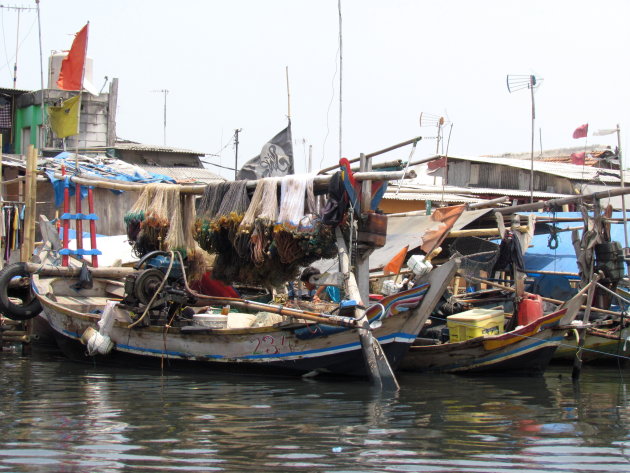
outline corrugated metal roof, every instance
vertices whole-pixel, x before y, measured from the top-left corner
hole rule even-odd
[[[204,156],[208,153],[185,149],[169,147],[157,145],[150,145],[137,143],[127,142],[122,142],[118,141],[113,148],[121,150],[140,151],[160,152],[173,153],[187,154],[191,154],[199,156]]]
[[[204,168],[190,167],[165,167],[146,165],[137,165],[144,170],[151,173],[166,175],[175,179],[179,182],[183,182],[185,181],[207,183],[217,181],[225,181],[226,179]]]
[[[434,201],[443,200],[447,202],[458,203],[475,203],[482,202],[484,199],[473,197],[468,197],[455,194],[427,193],[400,193],[397,195],[395,193],[384,193],[383,199],[387,200],[410,201],[424,201],[429,200]]]
[[[510,189],[506,189],[467,187],[466,188],[451,186],[431,186],[406,184],[401,187],[399,195],[406,194],[416,195],[425,194],[429,196],[429,200],[435,200],[435,195],[443,192],[447,195],[451,195],[462,197],[462,193],[471,197],[477,195],[493,195],[513,197],[530,197],[530,191],[526,191]],[[547,199],[559,198],[568,196],[567,194],[563,194],[534,191],[533,195],[538,198]],[[393,189],[385,193],[384,198],[391,198],[397,192]],[[402,200],[415,200],[413,199],[399,199]]]
[[[550,174],[566,178],[571,180],[586,181],[616,182],[620,182],[619,171],[578,165],[553,162],[547,162],[534,160],[534,171]],[[530,171],[531,167],[531,161],[520,159],[495,157],[448,156],[448,159],[462,160],[466,161],[492,164],[518,168]],[[630,172],[625,170],[625,180],[627,181],[630,177]]]

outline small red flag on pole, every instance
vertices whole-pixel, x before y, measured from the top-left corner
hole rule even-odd
[[[586,137],[588,133],[588,123],[587,123],[578,127],[573,133],[573,138],[576,139],[584,137]]]
[[[67,56],[63,59],[57,85],[61,90],[76,90],[81,91],[87,50],[88,33],[89,21],[75,36],[70,50]]]
[[[580,152],[578,153],[573,153],[570,155],[571,161],[572,164],[577,165],[585,165],[586,152]]]

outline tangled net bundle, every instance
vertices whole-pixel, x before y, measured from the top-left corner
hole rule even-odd
[[[211,247],[218,255],[213,270],[213,276],[228,283],[237,282],[251,284],[262,284],[266,286],[277,286],[297,277],[301,268],[323,257],[330,257],[336,254],[335,240],[331,229],[321,223],[320,219],[310,212],[317,212],[318,206],[312,189],[312,176],[289,176],[281,180],[280,206],[278,203],[278,178],[269,178],[259,180],[248,207],[235,231],[235,218],[223,215],[212,221],[211,228],[216,233],[222,232],[222,244]],[[305,198],[309,211],[305,216]],[[232,242],[232,248],[228,247],[228,242]]]

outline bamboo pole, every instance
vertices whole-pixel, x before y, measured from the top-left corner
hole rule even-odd
[[[28,261],[32,255],[34,248],[34,244],[36,207],[36,183],[35,174],[37,158],[37,152],[33,145],[29,145],[26,157],[26,177],[24,191],[25,210],[23,236],[23,243],[21,249],[21,261]]]
[[[465,204],[467,205],[467,209],[470,210],[479,209],[487,207],[491,207],[497,204],[505,202],[509,200],[509,196],[503,196],[501,197],[481,202],[469,204]]]
[[[32,274],[36,274],[40,276],[51,277],[64,277],[71,278],[78,277],[82,267],[64,266],[56,266],[44,264],[41,264],[26,262],[26,271]],[[105,267],[101,268],[91,268],[89,270],[93,277],[102,278],[121,278],[138,271],[131,267]]]
[[[512,214],[518,212],[539,210],[540,209],[550,207],[555,207],[578,202],[583,201],[598,200],[610,197],[620,196],[630,194],[630,187],[619,188],[611,188],[610,190],[597,192],[590,194],[586,194],[560,198],[520,205],[497,209],[496,211],[502,214]]]
[[[131,191],[142,191],[147,184],[141,184],[123,183],[119,181],[87,178],[86,177],[70,176],[71,182],[94,187],[116,190]],[[390,181],[417,177],[415,171],[410,170],[405,173],[404,171],[357,172],[353,175],[357,181],[371,181],[375,180]],[[207,185],[191,185],[189,186],[181,186],[180,194],[185,194],[202,195]],[[314,186],[321,189],[325,189],[333,176],[316,176],[314,180]],[[258,180],[249,180],[246,185],[248,189],[254,189],[257,184]],[[55,177],[59,179],[65,178],[59,173],[55,173]]]
[[[511,292],[517,292],[514,288],[500,284],[484,279],[478,278],[471,276],[461,276],[474,282],[483,283],[505,290]],[[590,310],[594,312],[598,312],[607,314],[614,315],[621,317],[622,313],[604,309],[597,308],[595,307],[591,307]],[[556,304],[562,304],[567,301],[564,301],[540,296],[542,300]],[[586,309],[585,304],[580,307],[582,309]]]
[[[384,149],[367,154],[363,155],[367,158],[371,158],[394,150],[405,146],[411,144],[416,143],[422,139],[422,137],[417,137],[397,144]],[[333,170],[338,168],[340,164],[336,164],[327,168],[321,169],[317,174],[322,174]],[[353,163],[361,161],[361,157],[357,157],[349,160],[349,163]],[[433,157],[427,160],[437,159]]]
[[[3,138],[1,134],[0,135],[0,183],[4,184],[2,164],[2,160]],[[0,185],[0,201],[1,199],[3,204],[4,202],[4,198],[3,193],[4,189],[3,185]],[[4,258],[0,258],[0,268],[1,270],[4,266]],[[4,212],[0,213],[0,218],[4,218]],[[0,245],[0,250],[2,250],[2,245]],[[4,239],[7,240],[9,239]],[[5,244],[6,246],[6,241]]]

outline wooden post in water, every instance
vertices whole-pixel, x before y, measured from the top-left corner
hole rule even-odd
[[[2,153],[3,145],[2,136],[0,133],[0,199],[4,200],[4,184],[3,186],[4,181],[3,177],[2,160]],[[2,269],[4,265],[4,261],[3,257],[0,257],[0,269]],[[5,246],[8,242],[9,238],[5,238]],[[0,214],[0,218],[4,218],[4,214]],[[0,351],[1,349],[1,339],[0,341]],[[0,244],[0,250],[2,249]]]
[[[29,145],[26,156],[26,179],[24,189],[24,195],[25,211],[23,235],[23,242],[21,250],[21,260],[26,261],[30,260],[34,249],[35,223],[36,209],[36,179],[37,151],[33,145]]]
[[[361,298],[366,304],[369,303],[369,257],[371,250],[362,251],[364,252],[359,251],[356,256],[356,266],[357,282]],[[367,216],[367,212],[370,210],[371,194],[371,187],[372,183],[369,181],[363,181],[361,184],[361,197],[360,201],[361,215],[361,220],[359,220],[359,232],[363,218]],[[360,158],[360,172],[371,172],[371,158],[366,157],[362,152]]]

